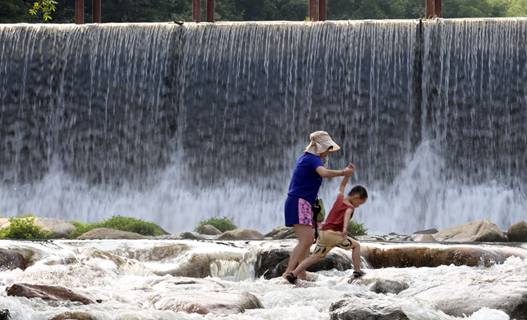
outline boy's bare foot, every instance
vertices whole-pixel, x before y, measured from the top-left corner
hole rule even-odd
[[[306,271],[303,271],[296,277],[301,280],[305,280],[307,279],[307,275]]]

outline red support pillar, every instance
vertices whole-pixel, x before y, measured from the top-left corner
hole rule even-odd
[[[214,16],[215,10],[214,5],[215,7],[215,0],[207,0],[206,15],[206,21],[209,22],[215,22],[215,18]]]
[[[193,0],[192,9],[192,16],[193,22],[197,23],[201,22],[201,1],[199,0]]]
[[[75,0],[75,23],[78,24],[84,24],[84,0]]]
[[[92,9],[92,22],[95,23],[101,23],[101,0],[93,0]]]
[[[311,21],[317,21],[317,0],[309,0],[309,17]]]
[[[319,0],[319,21],[326,21],[327,15],[327,7],[326,0]]]
[[[442,18],[442,0],[435,0],[435,13],[436,17],[441,18]]]
[[[442,0],[426,0],[426,4],[425,15],[426,19],[441,18],[442,16]]]

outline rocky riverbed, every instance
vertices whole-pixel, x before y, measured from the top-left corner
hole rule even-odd
[[[527,319],[527,242],[483,242],[474,240],[490,238],[481,230],[488,229],[487,234],[495,232],[491,222],[484,220],[456,228],[465,232],[426,230],[410,235],[360,236],[363,269],[368,273],[360,280],[353,279],[350,253],[336,248],[327,257],[308,269],[309,279],[292,286],[281,277],[297,240],[293,239],[289,228],[279,227],[264,236],[253,230],[242,229],[220,234],[207,227],[204,234],[186,233],[125,239],[129,235],[106,230],[94,230],[92,239],[78,240],[60,239],[40,241],[14,240],[0,240],[0,280],[4,290],[0,300],[0,308],[13,319],[114,319],[119,320],[227,318],[232,319],[440,319]],[[437,242],[440,235],[448,238]]]

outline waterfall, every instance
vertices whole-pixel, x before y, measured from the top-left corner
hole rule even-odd
[[[350,184],[363,184],[370,192],[370,200],[353,216],[373,233],[409,233],[421,229],[446,227],[488,217],[504,230],[526,215],[525,181],[527,164],[526,137],[527,97],[527,19],[442,19],[422,22],[409,20],[303,22],[185,23],[70,25],[0,25],[0,216],[31,214],[93,223],[117,214],[155,222],[171,232],[192,231],[199,221],[215,216],[231,218],[238,226],[266,232],[283,223],[283,206],[294,163],[307,144],[310,131],[326,130],[343,149],[330,155],[329,168],[340,169],[351,161],[358,168]],[[320,194],[331,206],[340,179],[325,180]]]

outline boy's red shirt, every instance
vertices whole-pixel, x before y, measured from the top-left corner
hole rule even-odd
[[[320,230],[331,230],[339,232],[343,232],[343,222],[346,210],[351,207],[352,213],[350,219],[352,219],[355,208],[354,206],[345,204],[343,201],[345,198],[340,196],[335,202],[325,222]]]

